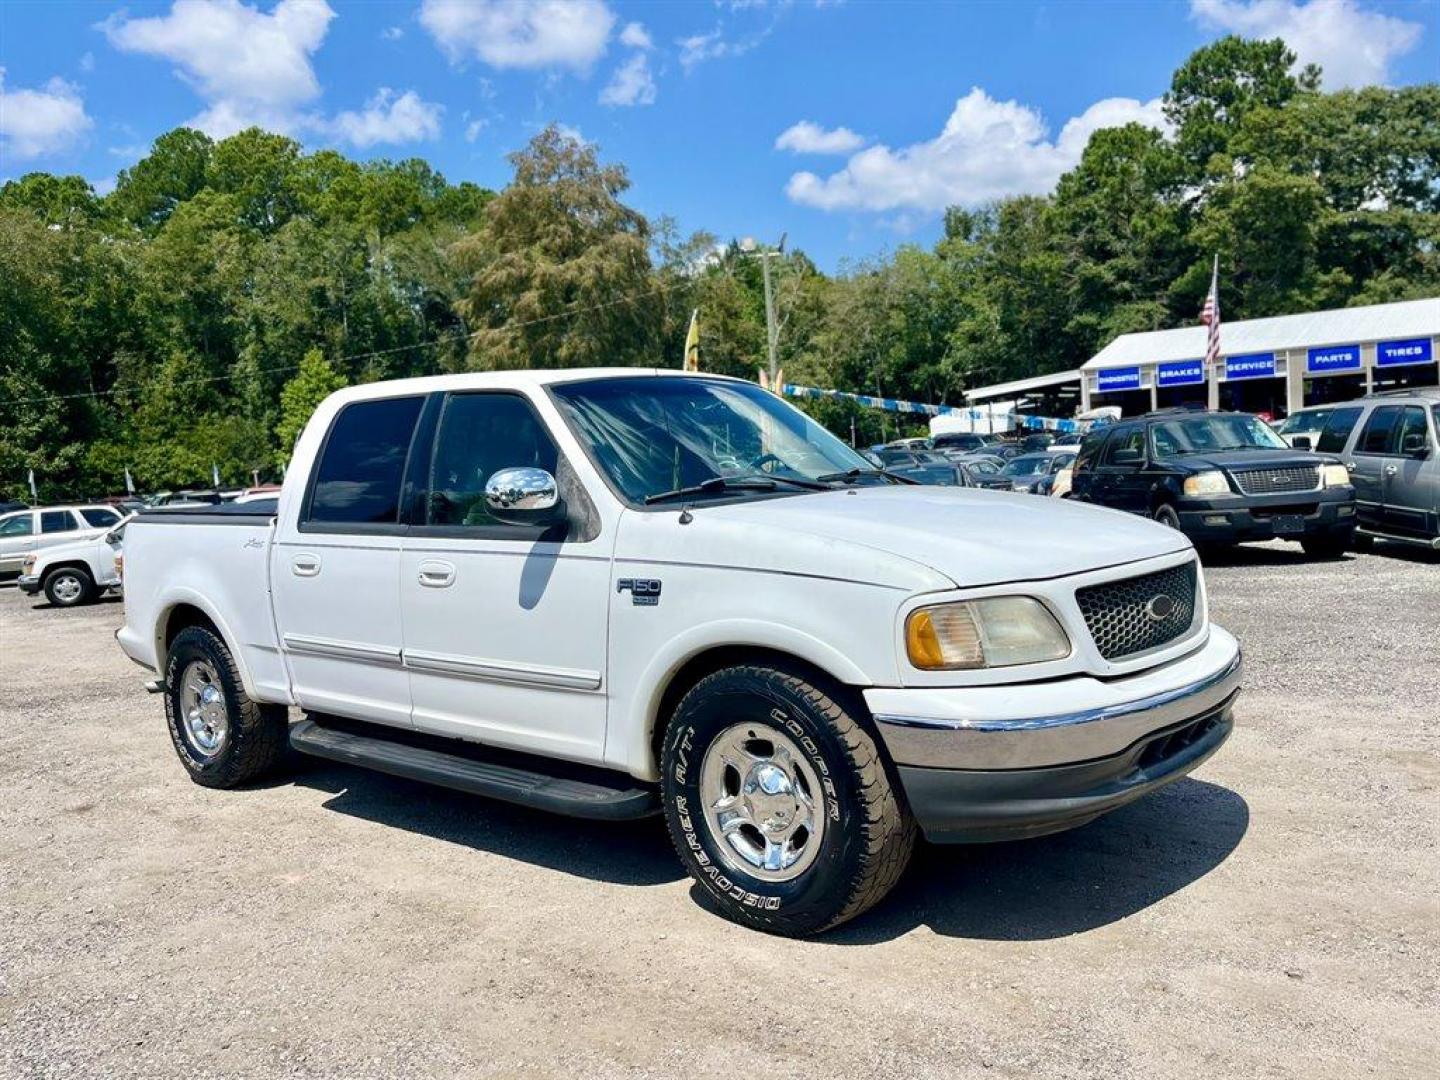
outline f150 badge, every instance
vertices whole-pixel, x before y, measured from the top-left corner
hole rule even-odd
[[[658,606],[662,589],[662,582],[658,579],[627,578],[617,580],[617,593],[630,592],[633,604],[637,606]]]

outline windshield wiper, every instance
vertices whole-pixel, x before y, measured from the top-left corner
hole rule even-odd
[[[647,496],[644,501],[646,505],[686,498],[720,495],[734,491],[774,491],[778,485],[784,484],[805,490],[820,491],[830,489],[828,484],[816,481],[780,475],[714,476],[698,484],[679,488]]]
[[[919,485],[919,481],[885,469],[869,468],[854,468],[847,471],[824,474],[816,478],[818,482],[825,483],[844,482],[848,484],[859,478],[870,477],[881,477],[896,483],[911,485]]]

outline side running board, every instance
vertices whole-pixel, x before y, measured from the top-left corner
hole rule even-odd
[[[455,744],[464,754],[435,748],[434,743],[450,741],[429,739],[430,745],[417,745],[402,732],[391,738],[323,725],[307,719],[293,726],[288,739],[297,752],[572,817],[606,820],[629,820],[658,814],[660,806],[657,792],[622,775],[499,751],[492,753],[469,744]],[[555,772],[541,771],[552,766]]]

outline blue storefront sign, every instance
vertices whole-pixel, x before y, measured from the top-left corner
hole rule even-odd
[[[1161,387],[1168,387],[1196,384],[1205,382],[1205,373],[1202,359],[1157,364],[1157,384]]]
[[[1099,392],[1108,392],[1134,390],[1140,389],[1141,379],[1139,366],[1130,368],[1103,369],[1099,372],[1098,379]]]
[[[1232,380],[1263,377],[1274,377],[1276,373],[1275,364],[1275,357],[1273,352],[1229,356],[1225,358],[1225,372],[1227,380]]]
[[[1434,359],[1431,339],[1427,338],[1378,342],[1376,350],[1376,366],[1395,366],[1409,364],[1431,363]]]
[[[1328,373],[1340,371],[1358,370],[1361,366],[1361,352],[1358,344],[1309,348],[1307,354],[1307,371],[1311,373]]]

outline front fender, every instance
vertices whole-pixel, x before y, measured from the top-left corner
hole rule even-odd
[[[620,730],[626,733],[622,747],[617,747],[629,772],[644,779],[658,780],[658,766],[652,751],[654,734],[664,694],[675,676],[688,662],[709,651],[737,647],[772,651],[802,659],[844,684],[864,686],[875,681],[854,662],[829,644],[795,627],[763,620],[725,619],[693,626],[668,641],[652,658],[644,669],[631,700],[631,714],[621,718]]]

